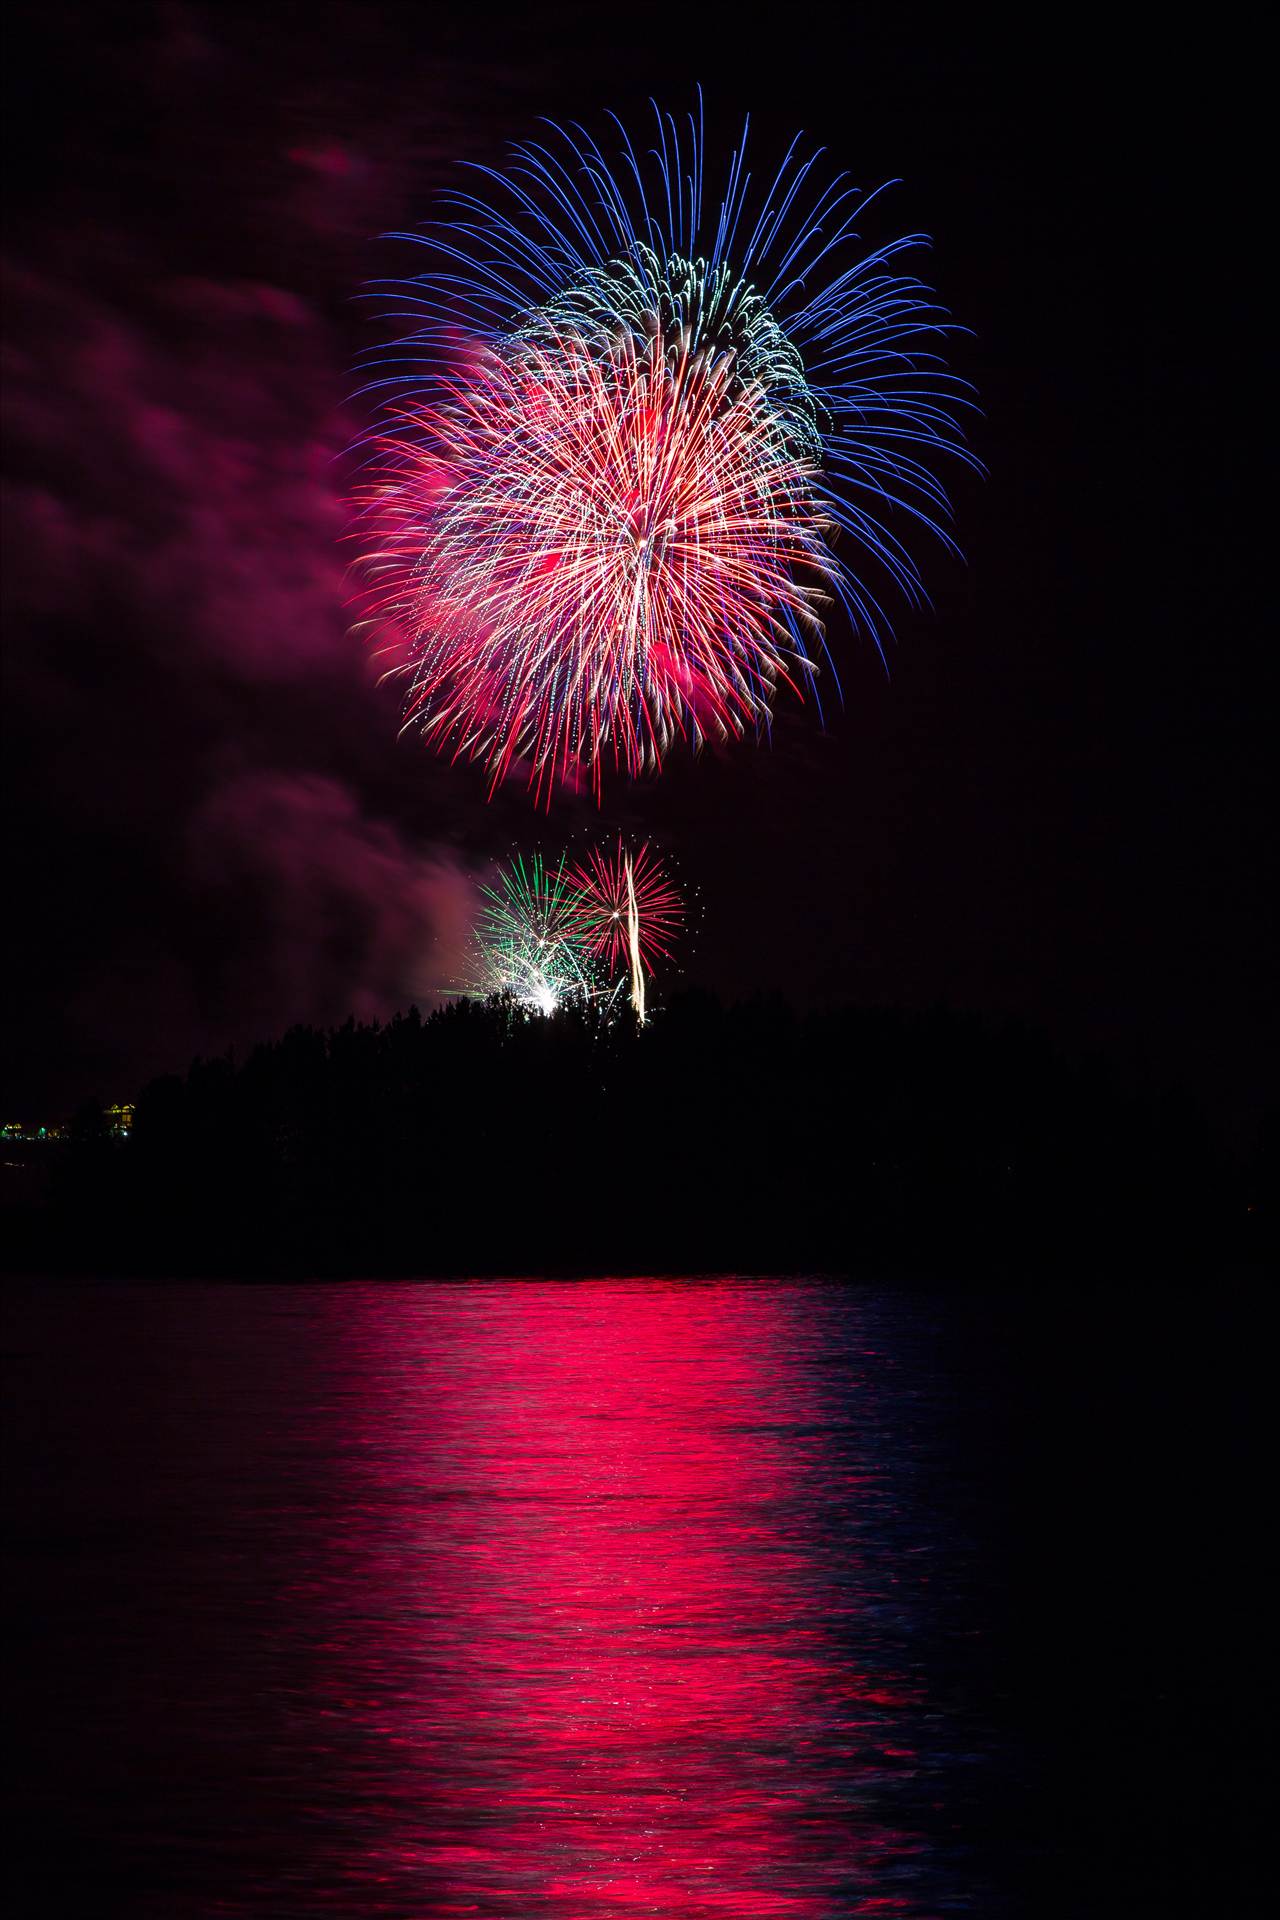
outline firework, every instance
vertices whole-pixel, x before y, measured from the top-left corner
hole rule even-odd
[[[881,645],[888,626],[878,595],[886,579],[916,602],[923,597],[916,565],[895,529],[906,520],[948,541],[946,497],[932,458],[964,452],[955,416],[964,396],[936,360],[945,318],[918,280],[897,273],[894,261],[919,235],[865,253],[854,228],[866,201],[840,177],[825,186],[794,144],[768,190],[754,195],[741,142],[720,200],[704,197],[702,126],[658,117],[658,145],[640,161],[623,129],[617,170],[587,133],[552,130],[547,144],[518,147],[506,174],[487,171],[494,198],[455,195],[453,223],[432,236],[434,269],[396,292],[411,327],[370,382],[384,406],[360,496],[370,618],[408,677],[407,717],[436,746],[485,763],[495,784],[519,764],[540,794],[558,779],[601,786],[605,768],[654,769],[672,746],[766,730],[779,686],[814,694],[833,602]]]
[[[625,333],[597,356],[574,337],[484,357],[468,384],[419,425],[449,481],[425,511],[412,467],[390,504],[397,521],[397,595],[418,637],[408,711],[429,738],[455,738],[502,777],[515,756],[529,761],[537,779],[609,758],[634,770],[657,762],[675,739],[736,732],[766,715],[777,680],[791,678],[801,633],[817,628],[814,590],[798,578],[822,565],[823,522],[809,491],[807,465],[793,456],[774,416],[751,388],[731,398],[728,369],[666,356],[661,334],[643,347]],[[400,459],[403,443],[391,442],[386,456]]]
[[[577,893],[579,933],[589,952],[612,972],[630,965],[631,947],[629,920],[634,912],[643,969],[652,976],[658,959],[670,959],[685,918],[684,902],[655,848],[647,841],[632,851],[620,835],[614,844],[591,848],[569,877]]]
[[[470,990],[484,997],[495,994],[508,996],[530,1011],[549,1015],[565,1005],[588,1003],[600,997],[603,988],[590,951],[582,939],[579,893],[568,877],[565,858],[550,867],[537,852],[526,862],[520,854],[498,872],[492,885],[483,886],[484,904],[477,929]]]
[[[512,998],[527,1011],[549,1014],[567,1005],[590,1005],[610,1012],[626,989],[640,1024],[645,1022],[647,983],[660,960],[671,959],[685,919],[685,904],[656,849],[648,841],[633,849],[620,835],[615,843],[591,847],[572,868],[567,853],[552,865],[536,853],[527,861],[518,853],[482,890],[484,903],[476,931],[468,992],[484,997],[497,994]]]
[[[573,876],[578,892],[580,933],[590,952],[615,970],[624,963],[628,974],[631,1003],[641,1026],[646,1021],[646,974],[653,973],[655,956],[669,956],[684,917],[683,900],[648,841],[633,853],[620,836],[613,850],[594,848]]]

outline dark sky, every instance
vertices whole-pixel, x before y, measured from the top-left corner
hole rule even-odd
[[[1274,711],[1265,682],[1267,608],[1248,577],[1263,446],[1256,393],[1273,345],[1257,291],[1258,48],[1142,36],[1113,9],[1006,20],[995,10],[859,7],[746,10],[529,9],[513,24],[490,6],[63,6],[30,9],[7,60],[5,733],[7,956],[5,1101],[16,1117],[54,1114],[87,1093],[123,1098],[152,1073],[301,1020],[383,1012],[449,984],[472,906],[472,876],[514,842],[554,844],[592,818],[584,804],[558,801],[548,822],[517,787],[489,805],[479,770],[442,765],[398,732],[397,693],[378,686],[346,628],[341,451],[364,417],[345,402],[365,330],[358,285],[405,262],[378,233],[422,221],[461,159],[492,161],[539,116],[640,118],[650,92],[679,112],[702,81],[714,140],[749,110],[763,152],[805,127],[862,186],[901,177],[866,229],[874,241],[922,227],[935,237],[926,273],[971,334],[954,351],[985,407],[973,437],[990,477],[954,480],[964,564],[922,552],[934,610],[900,613],[887,677],[871,645],[833,625],[846,699],[821,732],[811,711],[783,707],[771,749],[745,745],[607,796],[603,823],[654,830],[701,888],[703,920],[689,973],[729,994],[775,985],[799,1000],[954,1005],[1019,1016],[1201,1094],[1240,1139],[1269,1089],[1271,850],[1263,825]]]

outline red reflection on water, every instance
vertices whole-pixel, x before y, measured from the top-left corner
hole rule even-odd
[[[340,1633],[332,1646],[338,1713],[366,1729],[358,1763],[379,1809],[363,1870],[400,1913],[406,1879],[423,1889],[420,1912],[595,1919],[630,1914],[805,1920],[838,1913],[906,1914],[911,1839],[878,1823],[872,1790],[876,1765],[909,1763],[894,1676],[858,1670],[859,1577],[848,1538],[838,1584],[816,1546],[815,1495],[829,1472],[817,1376],[796,1359],[805,1347],[805,1291],[624,1282],[347,1291],[334,1302],[362,1364],[350,1555],[364,1592],[366,1640]],[[841,1498],[856,1500],[858,1475],[844,1463]]]

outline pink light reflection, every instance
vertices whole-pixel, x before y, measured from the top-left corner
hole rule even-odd
[[[875,1658],[864,1671],[858,1648],[862,1584],[846,1538],[837,1581],[813,1520],[832,1472],[856,1501],[861,1474],[831,1459],[825,1390],[808,1354],[805,1290],[655,1281],[340,1289],[330,1312],[359,1357],[362,1391],[352,1397],[354,1509],[347,1549],[363,1590],[365,1637],[344,1628],[331,1643],[336,1712],[364,1729],[358,1763],[376,1786],[379,1814],[362,1869],[398,1914],[407,1882],[424,1891],[417,1912],[587,1920],[642,1913],[679,1919],[813,1920],[838,1914],[911,1914],[910,1863],[919,1843],[882,1822],[875,1803],[880,1768],[910,1764],[908,1689]]]

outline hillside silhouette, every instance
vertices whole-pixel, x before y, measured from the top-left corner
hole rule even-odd
[[[12,1221],[11,1265],[170,1273],[451,1273],[844,1267],[860,1261],[984,1264],[1070,1255],[1111,1259],[1120,1248],[1219,1246],[1243,1230],[1244,1190],[1189,1101],[1121,1093],[1100,1065],[1065,1062],[1039,1034],[943,1010],[922,1014],[844,1009],[799,1015],[777,997],[725,1007],[710,994],[681,994],[641,1031],[627,1014],[608,1023],[578,1009],[535,1018],[508,1002],[456,1002],[423,1018],[415,1008],[384,1023],[294,1029],[245,1057],[197,1060],[186,1075],[158,1079],[140,1095],[132,1139],[111,1139],[96,1107],[83,1109],[55,1162],[47,1204]]]

